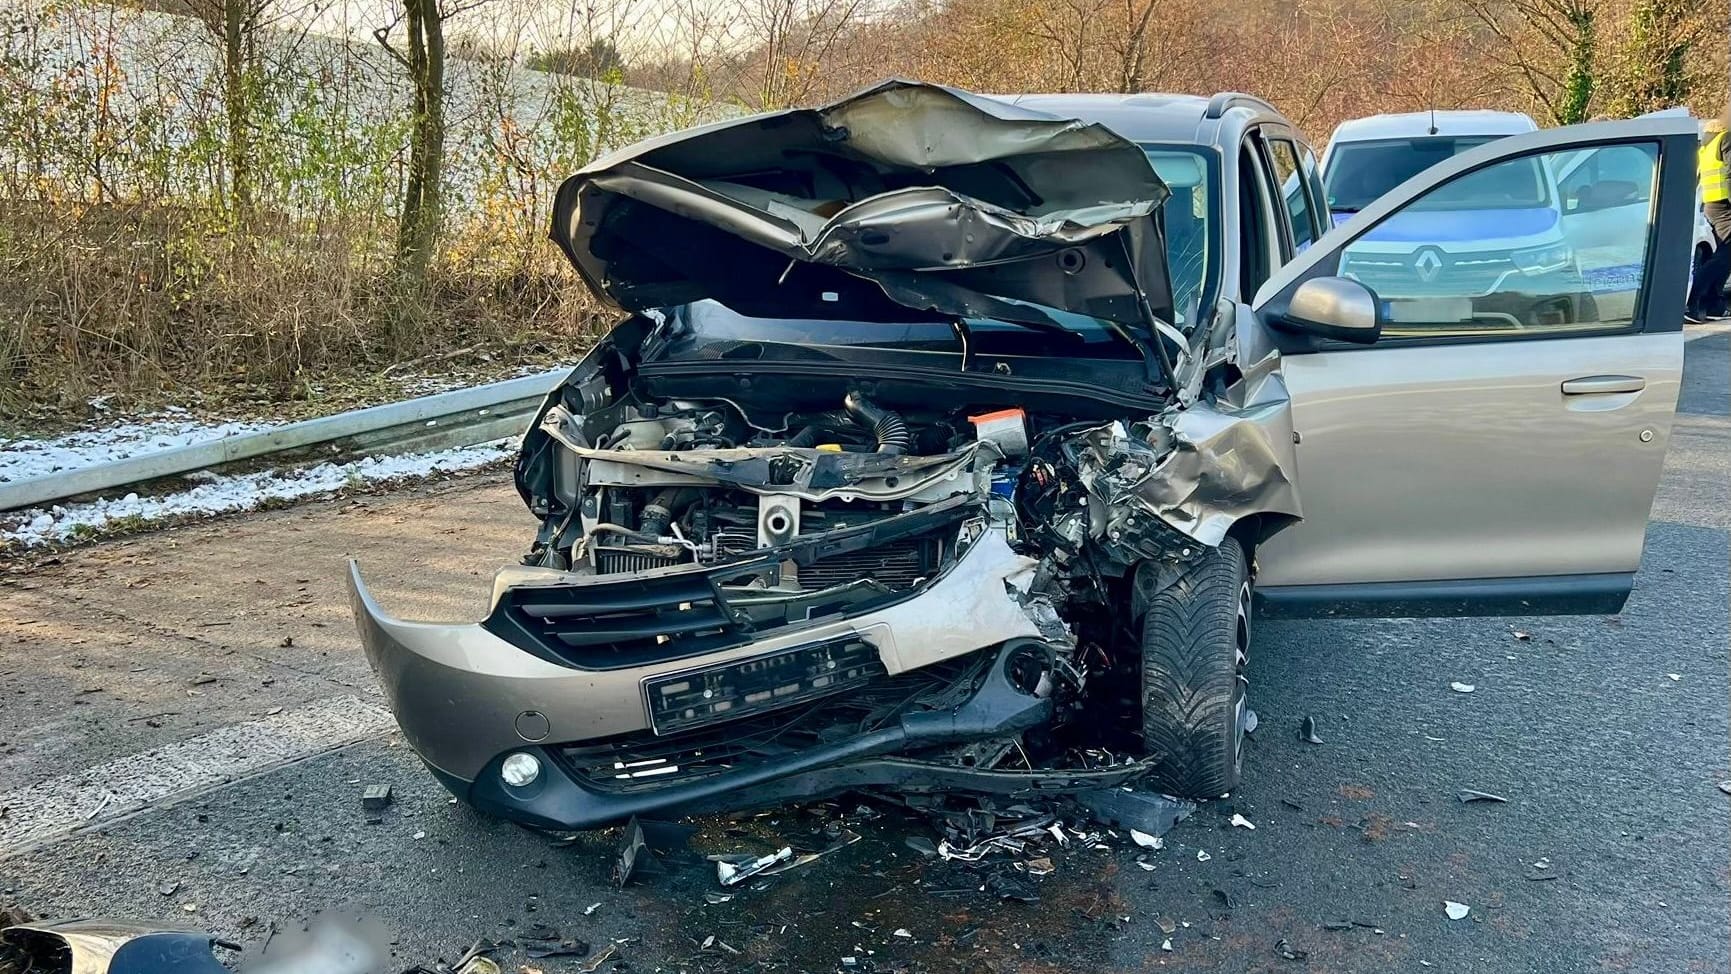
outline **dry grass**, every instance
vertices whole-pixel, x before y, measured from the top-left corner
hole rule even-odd
[[[166,206],[1,205],[0,288],[0,420],[82,409],[89,398],[103,394],[139,406],[178,401],[224,387],[245,389],[263,399],[304,400],[316,386],[363,381],[391,364],[474,345],[501,362],[585,346],[598,327],[597,307],[551,246],[518,248],[513,260],[447,253],[423,287],[399,283],[379,242],[391,240],[390,227],[366,220],[256,223],[246,231],[202,222],[198,213]]]

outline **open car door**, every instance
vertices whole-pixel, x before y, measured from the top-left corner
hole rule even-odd
[[[1681,330],[1694,219],[1696,123],[1689,118],[1649,118],[1560,128],[1502,139],[1446,161],[1399,186],[1296,258],[1262,288],[1255,305],[1260,322],[1274,331],[1292,404],[1303,521],[1270,539],[1259,551],[1258,596],[1272,614],[1473,615],[1619,611],[1631,589],[1678,397],[1684,348]],[[1346,278],[1306,292],[1364,298],[1360,318],[1374,310],[1381,334],[1369,345],[1330,340],[1316,323],[1317,302],[1293,299],[1302,285],[1320,278]],[[1616,163],[1584,169],[1583,152]]]

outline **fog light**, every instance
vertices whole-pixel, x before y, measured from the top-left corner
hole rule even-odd
[[[519,752],[508,756],[503,762],[501,768],[501,778],[508,785],[515,787],[522,787],[533,783],[539,776],[541,769],[539,760],[532,755]]]

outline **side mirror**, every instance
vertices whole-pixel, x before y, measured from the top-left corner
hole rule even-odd
[[[1380,301],[1370,289],[1358,281],[1340,277],[1320,277],[1306,280],[1296,289],[1281,319],[1291,329],[1329,339],[1364,344],[1374,343],[1379,337],[1383,322],[1380,312]]]

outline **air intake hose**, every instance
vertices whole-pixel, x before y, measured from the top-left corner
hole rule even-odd
[[[891,454],[905,454],[913,444],[912,435],[904,419],[896,412],[880,408],[857,392],[849,392],[844,400],[844,406],[857,423],[870,429],[877,440],[877,452]]]

